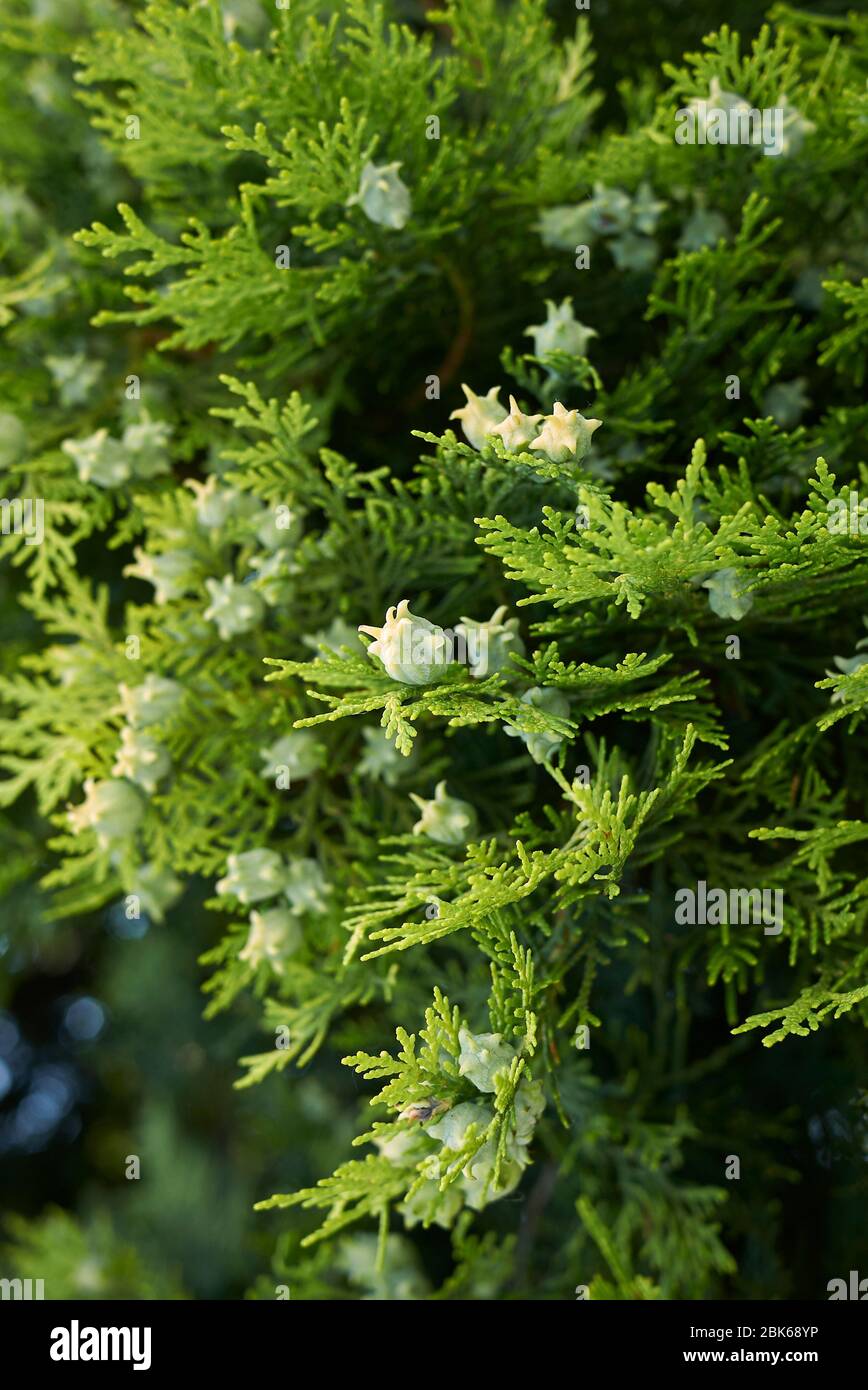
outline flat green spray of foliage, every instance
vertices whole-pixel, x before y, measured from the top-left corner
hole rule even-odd
[[[239,1086],[287,1087],[311,1065],[344,1096],[340,1061],[357,1076],[357,1146],[317,1183],[258,1205],[292,1209],[293,1237],[252,1295],[273,1298],[275,1278],[303,1297],[501,1297],[673,1298],[787,1296],[776,1192],[802,1175],[785,1161],[794,1115],[766,1099],[765,1047],[858,1065],[868,1018],[865,781],[868,698],[868,480],[864,375],[868,338],[868,19],[825,20],[780,6],[752,45],[723,27],[696,52],[623,86],[621,123],[601,123],[590,24],[557,29],[540,0],[412,5],[79,0],[36,6],[9,0],[0,129],[25,108],[36,112],[21,146],[3,136],[2,465],[6,497],[44,498],[43,542],[3,529],[4,593],[16,615],[0,672],[3,834],[27,872],[48,852],[39,913],[56,921],[118,903],[184,934],[183,886],[205,883],[213,944],[203,958],[210,1016],[255,1001],[263,1049],[242,1059]],[[358,634],[403,601],[437,631],[488,623],[489,664],[384,662]],[[675,143],[675,114],[716,84],[761,109],[786,104],[785,147]],[[783,894],[783,922],[678,924],[674,895],[698,884]],[[46,168],[36,202],[22,188],[57,125],[76,134],[76,169]],[[544,432],[558,404],[601,426],[564,452]],[[452,1264],[436,1286],[420,1261],[432,1225],[450,1232]],[[483,425],[466,404],[460,384],[501,395]],[[489,433],[512,397],[523,434]],[[740,1155],[745,1181],[724,1181],[730,1154]],[[867,1114],[856,1096],[848,1123],[863,1134]]]

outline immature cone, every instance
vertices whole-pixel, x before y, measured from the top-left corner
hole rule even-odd
[[[169,471],[167,448],[173,429],[164,421],[154,421],[144,412],[139,420],[126,426],[120,445],[129,461],[135,477],[149,479]]]
[[[491,388],[484,397],[477,396],[466,384],[461,385],[468,403],[463,407],[452,412],[449,418],[461,420],[463,432],[469,443],[477,450],[482,448],[487,435],[493,432],[494,428],[506,419],[507,413],[498,398],[501,388],[497,386]]]
[[[688,104],[688,108],[696,114],[697,121],[706,135],[713,126],[717,144],[728,144],[730,131],[728,121],[723,119],[731,112],[736,116],[745,118],[739,128],[739,134],[751,110],[750,103],[739,94],[723,89],[718,78],[712,77],[707,98],[694,98]],[[749,143],[756,144],[761,142],[760,131],[751,129]],[[737,144],[742,142],[737,138]]]
[[[288,909],[274,908],[261,913],[255,909],[250,915],[251,926],[245,945],[239,952],[239,958],[255,967],[267,961],[278,975],[283,973],[285,959],[293,954],[301,943],[302,937],[300,924]]]
[[[509,1067],[516,1055],[515,1050],[502,1042],[502,1034],[492,1033],[475,1035],[463,1027],[459,1032],[460,1051],[459,1064],[459,1075],[467,1077],[478,1090],[491,1093],[495,1091],[495,1076]]]
[[[291,731],[269,746],[260,749],[260,756],[264,762],[264,767],[261,775],[273,781],[281,775],[281,770],[285,768],[291,782],[300,781],[310,776],[322,766],[324,751],[311,731],[302,729]]]
[[[291,558],[288,549],[281,548],[264,555],[254,555],[248,562],[249,567],[255,572],[255,577],[251,582],[251,586],[256,594],[270,607],[280,607],[291,599],[291,577],[300,572],[300,567]]]
[[[61,448],[75,463],[80,481],[91,482],[100,487],[117,487],[130,479],[133,471],[130,459],[119,441],[111,438],[107,429],[103,428],[81,440],[69,438],[62,441]]]
[[[132,687],[123,682],[118,685],[122,711],[129,724],[135,728],[146,727],[163,721],[172,717],[178,709],[184,697],[184,687],[174,680],[150,673],[140,685]]]
[[[184,884],[169,868],[159,867],[156,863],[149,861],[142,865],[136,870],[134,883],[130,891],[138,897],[141,908],[154,921],[160,923],[164,920],[166,910],[174,904],[183,892]]]
[[[544,245],[553,249],[572,251],[580,245],[589,244],[592,238],[591,207],[589,201],[579,205],[557,205],[541,211],[539,221],[535,227]]]
[[[69,408],[86,405],[96,384],[105,369],[100,361],[90,361],[83,352],[76,352],[68,355],[45,355],[45,364],[50,372],[62,406]]]
[[[276,852],[264,848],[230,855],[227,860],[227,875],[217,882],[216,890],[219,895],[233,896],[246,905],[274,896],[283,889],[286,879],[286,873],[282,860]]]
[[[579,206],[587,211],[592,231],[609,237],[627,231],[630,225],[632,210],[632,198],[621,188],[611,188],[597,181],[592,198]]]
[[[347,622],[343,618],[335,617],[327,628],[316,633],[303,635],[301,641],[319,655],[321,646],[339,656],[344,657],[343,647],[348,647],[351,653],[358,653],[365,648],[358,636],[358,629]]]
[[[713,612],[721,618],[736,621],[742,619],[753,606],[754,600],[753,595],[745,590],[736,568],[728,567],[715,572],[701,584],[709,591],[709,604]]]
[[[219,581],[212,578],[206,579],[205,583],[212,600],[202,616],[216,624],[221,640],[227,641],[235,636],[243,634],[255,628],[264,618],[266,609],[262,596],[248,585],[238,585],[232,575],[227,574]]]
[[[633,197],[631,215],[632,224],[637,232],[649,236],[654,234],[660,216],[667,206],[666,202],[656,199],[650,186],[646,180],[642,182]]]
[[[530,450],[544,453],[552,462],[559,463],[570,461],[578,462],[587,454],[591,446],[591,437],[603,422],[596,419],[586,419],[576,410],[568,411],[562,403],[555,401],[552,415],[545,417],[540,433],[530,444]]]
[[[468,1160],[457,1183],[467,1205],[478,1211],[505,1196],[516,1187],[530,1160],[528,1149],[545,1103],[542,1085],[524,1076],[516,1092],[514,1104],[514,1121],[499,1141],[489,1139]],[[481,1137],[491,1122],[494,1113],[488,1102],[478,1101],[459,1103],[433,1123],[424,1124],[425,1133],[442,1145],[441,1153],[429,1159],[432,1176],[439,1171],[439,1160],[464,1149],[471,1125]],[[460,1071],[480,1089],[491,1094],[495,1089],[494,1076],[506,1068],[516,1054],[502,1044],[499,1034],[474,1035],[462,1028],[459,1035],[462,1046]],[[498,1185],[494,1183],[499,1145],[503,1145]],[[433,1191],[428,1203],[433,1206],[436,1199]],[[425,1174],[425,1165],[420,1165],[420,1171]]]
[[[284,893],[290,903],[291,912],[297,916],[309,913],[316,915],[325,913],[329,910],[328,896],[333,891],[332,885],[328,883],[317,860],[307,857],[292,859],[287,866]]]
[[[435,797],[431,800],[426,800],[413,793],[410,797],[423,813],[413,827],[413,833],[417,835],[423,834],[436,842],[451,845],[462,845],[472,838],[476,830],[476,811],[470,803],[448,796],[445,781],[441,781],[435,788]]]
[[[192,582],[196,561],[193,553],[182,549],[168,551],[150,556],[142,547],[135,547],[133,552],[135,563],[124,568],[123,575],[140,578],[152,584],[155,590],[154,601],[157,605],[163,605],[184,595]]]
[[[455,629],[456,636],[462,636],[467,644],[468,661],[471,677],[480,678],[506,668],[511,654],[523,657],[526,649],[519,635],[519,622],[517,618],[503,619],[508,609],[505,605],[498,607],[487,622],[478,622],[464,616]]]
[[[534,341],[534,354],[538,359],[555,350],[585,357],[590,339],[599,335],[595,331],[575,319],[571,297],[567,297],[558,306],[551,300],[546,300],[547,319],[544,324],[530,326],[525,331],[525,336],[531,336]]]
[[[534,760],[539,763],[546,762],[563,739],[559,733],[544,731],[530,732],[505,724],[504,731],[508,736],[521,738]],[[521,698],[522,702],[563,718],[569,718],[569,701],[557,688],[543,687],[532,687]]]
[[[650,237],[629,232],[611,242],[610,249],[614,262],[619,269],[643,272],[651,269],[656,263],[658,256],[658,249],[656,241]]]
[[[98,782],[88,778],[84,783],[85,801],[78,806],[70,808],[68,817],[74,833],[78,834],[87,829],[95,830],[98,843],[103,849],[132,835],[141,821],[144,814],[145,805],[139,792],[127,781],[118,779]]]
[[[348,200],[346,206],[361,205],[363,211],[372,222],[396,230],[402,229],[410,218],[412,205],[410,191],[399,176],[400,161],[378,166],[368,161],[363,168],[358,192]]]
[[[235,512],[240,494],[233,488],[221,486],[216,475],[212,473],[205,482],[194,479],[186,479],[183,485],[193,492],[195,499],[194,506],[198,524],[205,529],[220,530]]]
[[[426,685],[447,666],[452,656],[444,630],[425,619],[412,614],[409,609],[409,600],[401,600],[398,605],[388,609],[384,625],[380,628],[361,624],[358,631],[376,638],[367,648],[368,655],[378,657],[392,679],[413,685]]]
[[[727,221],[720,213],[700,206],[692,214],[685,224],[677,244],[680,249],[692,252],[696,252],[707,246],[711,247],[716,246],[719,240],[726,238],[729,230]]]
[[[498,1146],[496,1140],[488,1140],[469,1162],[458,1182],[464,1195],[465,1205],[473,1210],[480,1211],[491,1203],[509,1195],[518,1185],[529,1160],[526,1150],[508,1146],[506,1161],[501,1164],[499,1184],[495,1186],[494,1177],[497,1164],[497,1154]],[[513,1150],[521,1153],[521,1161],[513,1157]]]
[[[149,795],[155,794],[160,781],[171,772],[171,758],[164,746],[155,739],[126,725],[121,732],[121,745],[111,772],[117,777],[124,777],[137,784]]]
[[[432,1223],[446,1230],[450,1228],[463,1205],[461,1193],[458,1189],[458,1183],[453,1183],[441,1192],[439,1177],[429,1179],[413,1188],[412,1195],[405,1198],[398,1209],[406,1228],[411,1229],[420,1222],[427,1226]]]
[[[355,769],[362,776],[383,782],[386,786],[394,787],[405,773],[414,766],[415,760],[412,754],[409,759],[401,754],[382,728],[366,728],[362,730],[365,747]]]
[[[538,422],[544,417],[540,414],[528,415],[521,411],[514,397],[510,396],[510,412],[502,421],[486,432],[490,435],[499,435],[506,449],[513,453],[526,447],[538,432]]]
[[[426,1134],[437,1140],[446,1148],[457,1152],[463,1147],[469,1127],[475,1123],[479,1135],[486,1129],[491,1119],[490,1111],[484,1104],[477,1102],[463,1102],[453,1107],[434,1123],[426,1125]]]

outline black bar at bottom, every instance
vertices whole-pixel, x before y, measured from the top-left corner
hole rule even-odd
[[[5,1365],[46,1374],[57,1384],[72,1377],[99,1377],[100,1371],[158,1378],[187,1372],[220,1374],[237,1372],[315,1376],[317,1364],[328,1378],[340,1365],[355,1370],[370,1366],[373,1358],[386,1369],[393,1348],[393,1370],[412,1374],[417,1355],[432,1367],[457,1337],[479,1351],[481,1365],[512,1357],[520,1349],[526,1371],[541,1357],[541,1370],[555,1349],[580,1370],[601,1361],[609,1371],[667,1372],[678,1366],[701,1374],[710,1367],[762,1366],[775,1370],[802,1365],[825,1377],[861,1364],[868,1324],[861,1300],[856,1301],[756,1303],[670,1302],[524,1302],[520,1313],[513,1300],[489,1303],[431,1302],[393,1304],[280,1301],[196,1302],[0,1302],[0,1335]]]

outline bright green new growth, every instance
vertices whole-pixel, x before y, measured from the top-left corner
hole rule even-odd
[[[38,408],[28,418],[23,385],[0,432],[7,495],[46,498],[43,545],[1,537],[32,632],[2,676],[5,807],[30,793],[51,827],[45,909],[55,918],[85,914],[130,894],[181,931],[180,881],[205,880],[215,943],[204,956],[211,1016],[252,994],[266,1040],[237,1084],[290,1085],[295,1067],[352,1068],[377,1117],[353,1141],[368,1150],[309,1187],[258,1204],[316,1212],[304,1243],[332,1241],[334,1262],[361,1255],[343,1234],[354,1222],[377,1223],[377,1279],[408,1258],[397,1233],[450,1229],[455,1266],[439,1297],[495,1297],[539,1270],[543,1297],[567,1297],[583,1279],[593,1298],[707,1297],[739,1284],[738,1237],[770,1203],[776,1124],[732,1099],[764,1045],[797,1050],[868,1019],[864,793],[868,683],[863,620],[868,608],[864,377],[868,20],[823,21],[784,10],[747,53],[725,28],[700,52],[627,94],[626,129],[595,134],[589,29],[558,39],[539,1],[454,0],[414,29],[391,22],[392,6],[299,0],[228,42],[220,4],[152,0],[135,14],[105,3],[105,28],[76,42],[76,83],[122,194],[71,241],[23,233],[3,290],[6,365],[26,347]],[[775,160],[752,148],[675,145],[673,113],[716,81],[762,108],[784,91],[815,128]],[[386,665],[357,634],[404,601],[438,633],[500,614],[518,641],[488,672],[457,661]],[[673,892],[696,881],[784,892],[784,927],[673,925]],[[50,389],[54,344],[27,309],[37,298],[86,341],[86,402]],[[786,428],[762,408],[768,389],[800,377],[815,408]],[[523,1184],[539,1204],[539,1250],[515,1246],[518,1218],[504,1200]],[[514,411],[472,412],[473,442],[447,421],[495,383]],[[413,832],[441,783],[455,802],[444,835]],[[723,1183],[724,1157],[753,1145],[751,1190]],[[40,40],[19,4],[8,27],[24,52]],[[125,430],[162,423],[138,467]],[[326,1277],[318,1249],[296,1267],[300,1284]],[[92,541],[108,550],[105,569],[83,558]],[[836,499],[857,525],[833,530]],[[590,246],[591,269],[575,268],[578,243]],[[719,215],[705,244],[697,213]]]

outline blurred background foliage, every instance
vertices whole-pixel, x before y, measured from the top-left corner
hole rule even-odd
[[[218,1022],[204,1021],[199,955],[212,944],[210,924],[193,889],[160,923],[126,920],[120,904],[92,920],[52,921],[38,884],[47,828],[20,806],[0,816],[0,1047],[0,1276],[44,1278],[48,1298],[272,1298],[284,1286],[296,1297],[413,1298],[439,1288],[451,1263],[449,1236],[435,1229],[414,1244],[392,1235],[388,1278],[372,1273],[373,1235],[358,1234],[299,1262],[298,1235],[279,1235],[286,1222],[251,1211],[263,1194],[308,1186],[343,1159],[368,1100],[358,1080],[335,1064],[342,1052],[340,1035],[302,1072],[286,1070],[255,1091],[236,1091],[237,1057],[261,1048],[257,1001],[244,997]],[[45,283],[41,296],[29,300],[0,347],[5,412],[26,404],[29,417],[52,405],[56,390],[42,363],[56,345],[93,356],[112,348],[82,330],[95,311],[119,302],[118,277],[69,238],[93,220],[113,221],[118,200],[136,205],[138,189],[91,128],[76,91],[71,55],[81,37],[137,8],[116,0],[0,0],[0,210],[0,324],[16,277],[28,268]],[[760,1057],[752,1080],[759,1128],[777,1155],[781,1201],[766,1213],[766,1230],[744,1221],[740,1297],[816,1297],[813,1261],[822,1242],[825,1267],[846,1270],[863,1204],[856,1183],[868,1149],[866,1106],[851,1100],[853,1068],[839,1031],[808,1049],[796,1048],[787,1072],[778,1052]],[[656,87],[660,62],[677,60],[722,21],[752,38],[764,17],[754,0],[733,0],[724,7],[694,0],[591,0],[597,87],[604,97],[595,124],[618,123]],[[462,1224],[452,1238],[462,1255],[460,1280],[442,1287],[440,1296],[484,1298],[522,1289],[497,1231],[514,1196],[487,1214],[492,1238],[467,1239]],[[31,619],[14,600],[18,572],[0,569],[0,669],[10,674],[33,639]],[[715,1094],[706,1141],[747,1153],[752,1135],[716,1134],[727,1099]],[[113,587],[119,560],[95,545],[80,552],[89,573]],[[560,1247],[552,1296],[573,1296],[569,1247]],[[565,34],[575,26],[576,7],[564,0],[548,7]],[[431,5],[410,0],[396,7],[404,20],[418,23]],[[817,0],[816,14],[844,14],[846,4]],[[142,1159],[139,1180],[125,1177],[132,1156]],[[172,365],[153,356],[152,375],[172,373]]]

